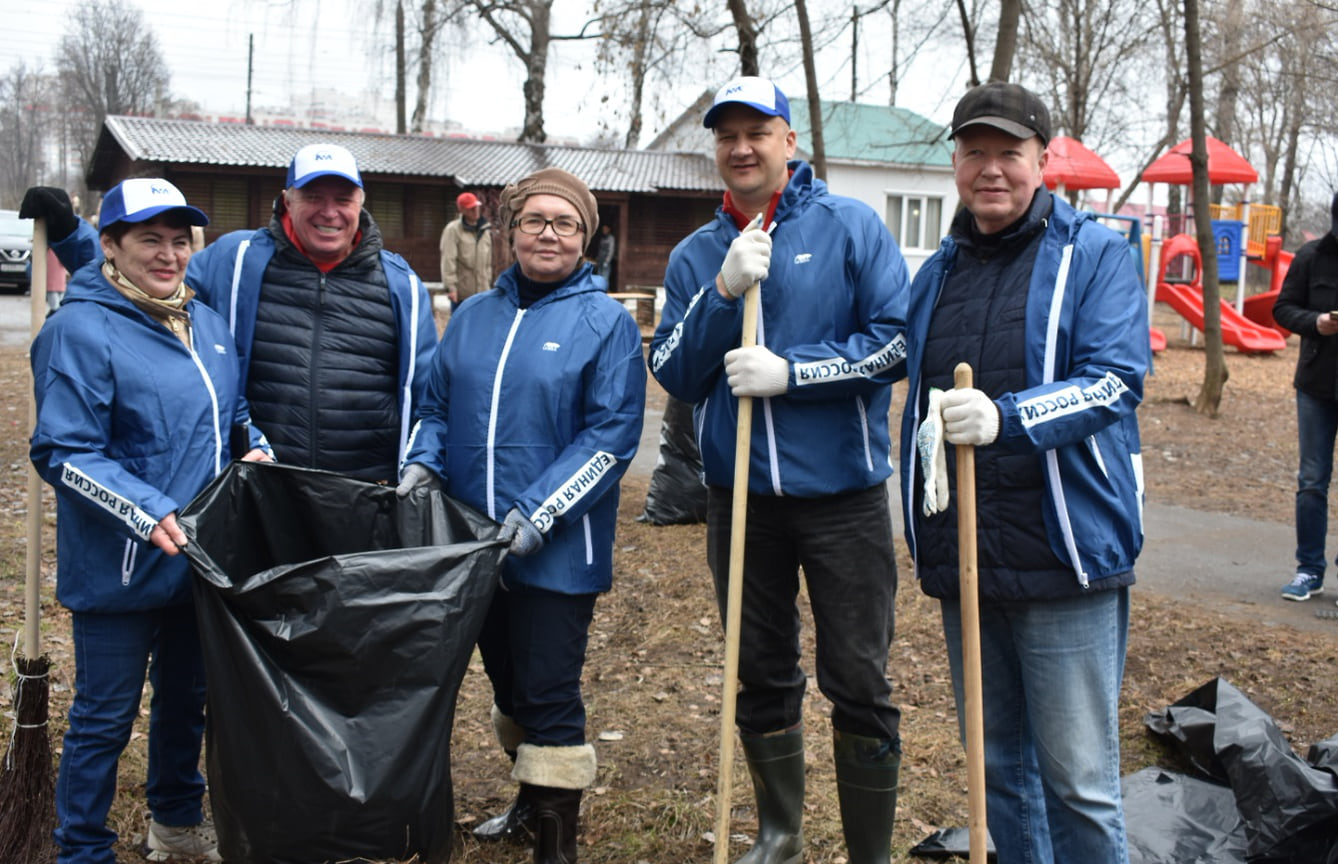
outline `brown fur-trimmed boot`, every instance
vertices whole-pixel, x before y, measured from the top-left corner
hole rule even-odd
[[[594,782],[597,770],[595,750],[588,744],[569,746],[541,746],[522,744],[519,748],[514,773],[515,778],[530,789],[530,800],[533,806],[535,831],[534,864],[574,864],[577,858],[578,815],[583,790]]]

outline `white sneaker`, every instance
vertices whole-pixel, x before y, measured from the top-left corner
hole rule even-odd
[[[152,819],[142,849],[147,860],[154,862],[164,862],[176,860],[191,860],[213,862],[223,862],[217,850],[217,838],[212,826],[208,821],[192,826],[177,827],[165,826]]]

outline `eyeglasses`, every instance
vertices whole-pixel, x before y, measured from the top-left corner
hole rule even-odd
[[[523,233],[536,236],[542,234],[547,226],[551,225],[555,234],[560,237],[571,237],[584,230],[584,226],[579,220],[569,216],[560,216],[554,219],[547,219],[537,215],[527,215],[512,220],[511,227],[518,228]]]

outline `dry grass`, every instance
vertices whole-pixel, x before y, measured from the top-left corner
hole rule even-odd
[[[581,859],[592,864],[682,864],[711,861],[722,653],[720,631],[705,563],[703,530],[699,527],[655,527],[635,521],[645,496],[644,479],[625,481],[614,589],[597,607],[585,677],[590,734],[600,757],[599,777],[583,803]],[[1335,732],[1338,695],[1334,672],[1338,637],[1269,628],[1135,590],[1129,656],[1121,717],[1126,772],[1168,760],[1142,726],[1144,713],[1162,708],[1217,674],[1228,678],[1277,719],[1298,750]],[[1163,354],[1143,412],[1146,450],[1176,453],[1175,471],[1156,474],[1149,491],[1156,499],[1247,515],[1273,514],[1290,500],[1290,476],[1246,465],[1225,476],[1213,449],[1248,439],[1286,466],[1294,430],[1283,422],[1265,434],[1256,425],[1236,426],[1250,404],[1289,404],[1290,362],[1285,358],[1234,358],[1227,410],[1220,421],[1204,421],[1177,400],[1202,362],[1195,351],[1181,348]],[[903,712],[904,762],[893,860],[908,861],[907,850],[932,830],[966,822],[965,775],[936,605],[904,580],[910,568],[901,549],[896,641],[889,660],[895,698]],[[464,681],[452,744],[459,830],[456,860],[470,864],[526,862],[530,855],[522,848],[478,847],[466,830],[506,806],[513,792],[506,760],[493,741],[488,715],[490,695],[477,658]],[[0,521],[0,639],[11,643],[21,620],[22,539],[27,379],[21,352],[0,349],[0,418],[12,430],[0,444],[0,499],[7,517]],[[806,829],[809,864],[836,864],[845,860],[836,806],[826,702],[811,684],[805,712],[809,757]],[[54,560],[47,552],[43,639],[53,658],[52,735],[58,746],[73,675],[67,615],[52,601]],[[123,837],[120,861],[141,861],[130,841],[145,829],[143,728],[139,729],[124,758],[112,822]],[[735,766],[734,855],[740,854],[756,827],[742,758]],[[1267,487],[1248,500],[1230,490],[1242,475]],[[1259,514],[1241,510],[1242,502],[1259,502]],[[10,720],[0,730],[7,739]]]

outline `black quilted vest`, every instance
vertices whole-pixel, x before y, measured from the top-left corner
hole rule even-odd
[[[361,221],[362,240],[348,257],[325,275],[291,244],[276,216],[270,226],[277,248],[265,271],[257,315],[247,391],[253,421],[266,433],[280,462],[333,471],[368,480],[393,482],[397,473],[400,424],[398,389],[398,334],[387,282],[379,256],[382,246],[380,231],[364,210]]]

